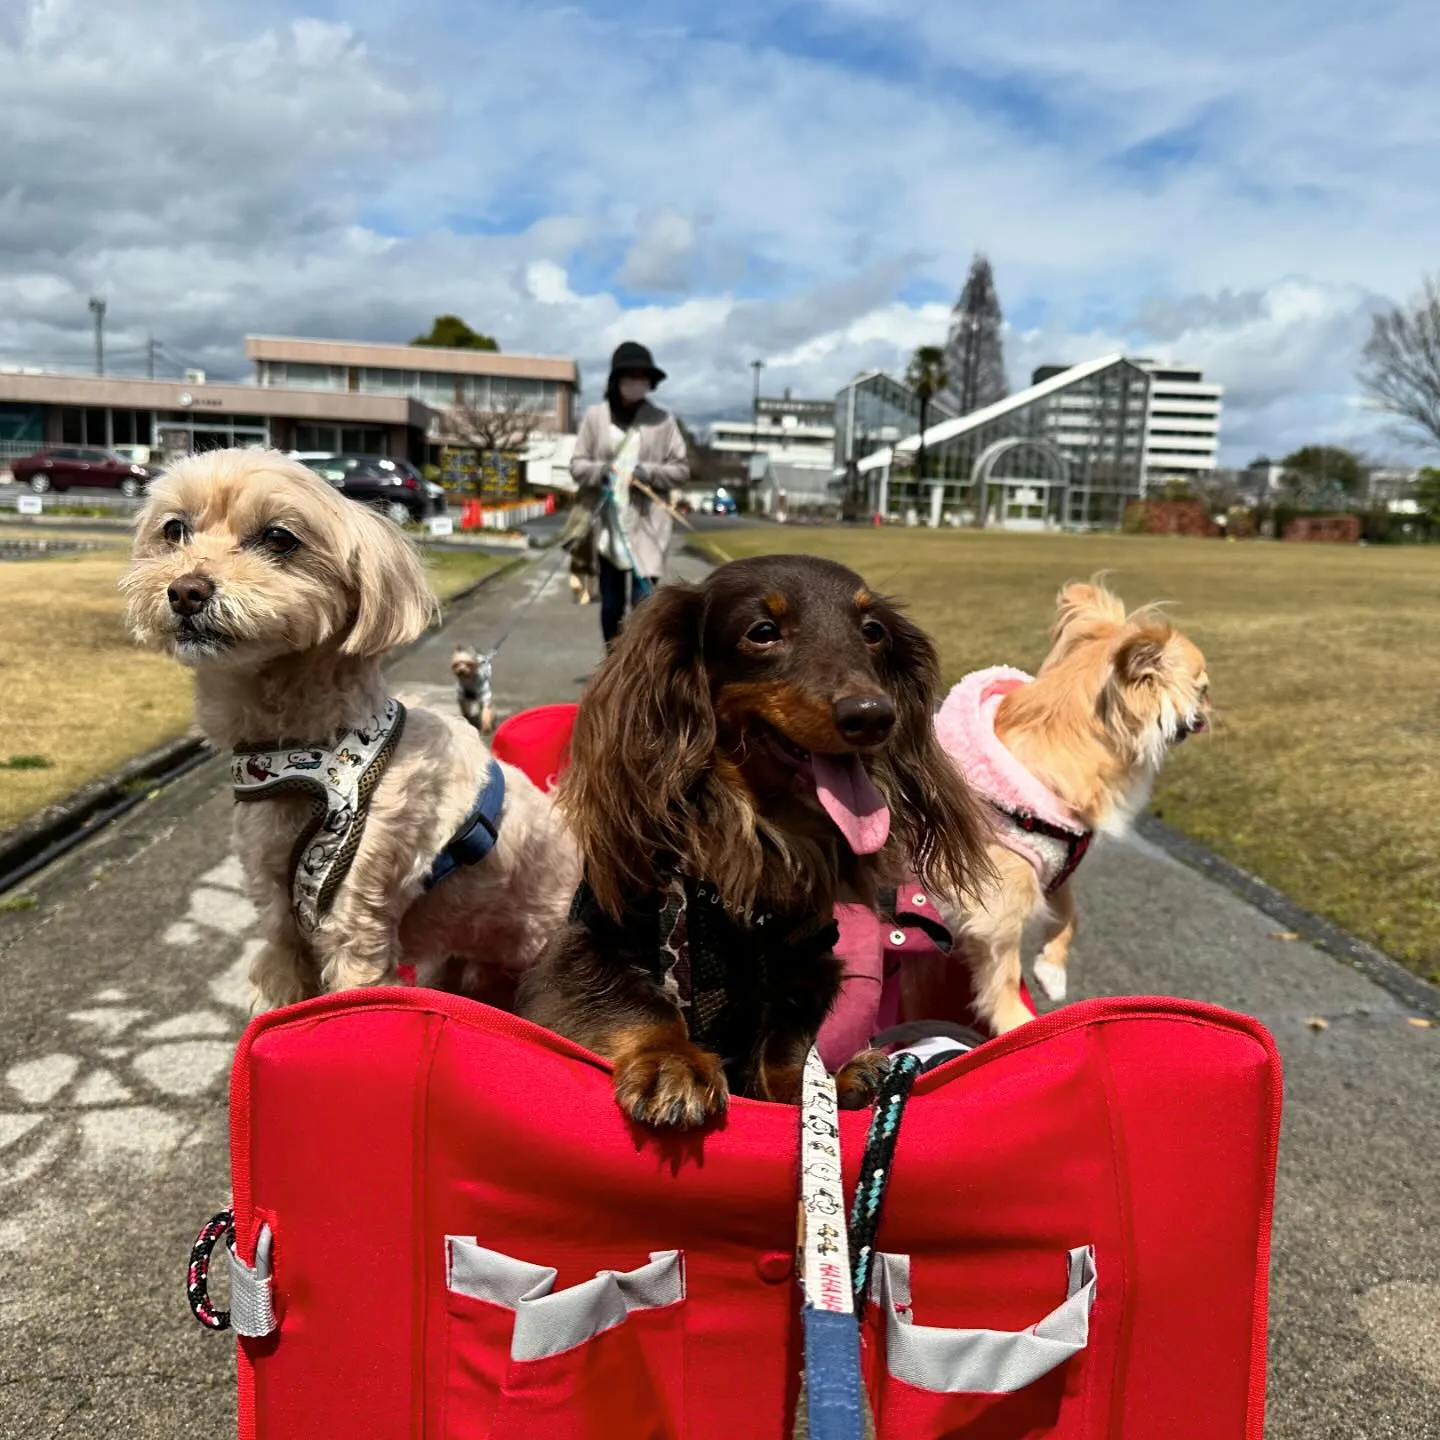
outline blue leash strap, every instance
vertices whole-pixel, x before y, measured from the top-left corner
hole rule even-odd
[[[858,1325],[855,1314],[842,1182],[840,1136],[835,1085],[814,1047],[807,1056],[803,1072],[800,1142],[803,1313],[805,1364],[805,1400],[809,1440],[863,1440],[865,1430]]]
[[[500,820],[506,789],[503,770],[499,761],[492,759],[490,769],[481,787],[476,803],[456,834],[437,857],[424,884],[426,890],[433,888],[460,866],[478,863],[487,857],[497,843]]]

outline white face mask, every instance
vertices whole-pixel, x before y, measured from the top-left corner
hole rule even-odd
[[[619,380],[618,390],[621,401],[628,406],[637,404],[647,396],[652,387],[650,381],[643,377],[624,377]]]

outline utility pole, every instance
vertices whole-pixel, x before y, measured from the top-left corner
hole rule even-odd
[[[754,454],[759,455],[759,413],[758,408],[760,388],[760,377],[764,364],[764,360],[756,359],[751,364],[754,374],[754,384],[752,406],[752,445]]]
[[[92,296],[87,304],[95,319],[96,375],[104,376],[103,326],[107,305],[104,299]]]
[[[149,379],[155,380],[156,357],[159,346],[153,335],[147,335],[147,373]]]

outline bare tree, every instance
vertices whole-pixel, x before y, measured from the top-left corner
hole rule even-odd
[[[1440,281],[1426,277],[1419,295],[1406,304],[1374,316],[1371,334],[1364,351],[1365,364],[1359,375],[1360,384],[1377,407],[1399,418],[1415,429],[1425,444],[1440,446]]]
[[[507,462],[525,447],[533,433],[540,428],[541,417],[524,397],[507,391],[492,405],[481,407],[462,402],[445,408],[439,426],[441,440],[453,450],[461,452],[457,469],[445,468],[459,488],[483,497],[511,467]],[[463,452],[470,452],[470,459],[466,459]]]
[[[1190,496],[1202,503],[1210,514],[1220,514],[1226,512],[1241,500],[1241,491],[1238,474],[1233,469],[1218,469],[1211,471],[1199,471],[1188,477],[1187,486]]]
[[[455,445],[480,452],[511,453],[521,449],[539,426],[539,415],[525,398],[513,392],[502,394],[498,405],[483,407],[462,403],[447,407],[441,428]]]

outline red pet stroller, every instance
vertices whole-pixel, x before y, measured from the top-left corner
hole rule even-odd
[[[553,1034],[468,1000],[412,988],[341,993],[259,1017],[240,1042],[232,1084],[233,1234],[230,1317],[239,1338],[240,1435],[258,1440],[349,1440],[353,1437],[776,1440],[791,1436],[812,1329],[796,1283],[796,1200],[821,1132],[790,1107],[737,1099],[723,1125],[705,1134],[665,1140],[635,1130],[614,1105],[606,1063]],[[918,1075],[878,1175],[870,1146],[886,1117],[839,1116],[838,1150],[847,1192],[883,1184],[886,1204],[867,1257],[858,1346],[865,1398],[881,1440],[972,1437],[976,1440],[1234,1440],[1262,1437],[1269,1230],[1280,1103],[1279,1063],[1269,1035],[1251,1019],[1174,1000],[1102,1000],[1073,1005]],[[545,782],[564,765],[564,716],[550,714],[550,744],[522,761],[502,726],[495,750]],[[837,1431],[810,1354],[810,1434],[862,1433],[859,1394],[847,1398],[856,1428]],[[202,1259],[191,1270],[192,1301],[211,1322]]]

